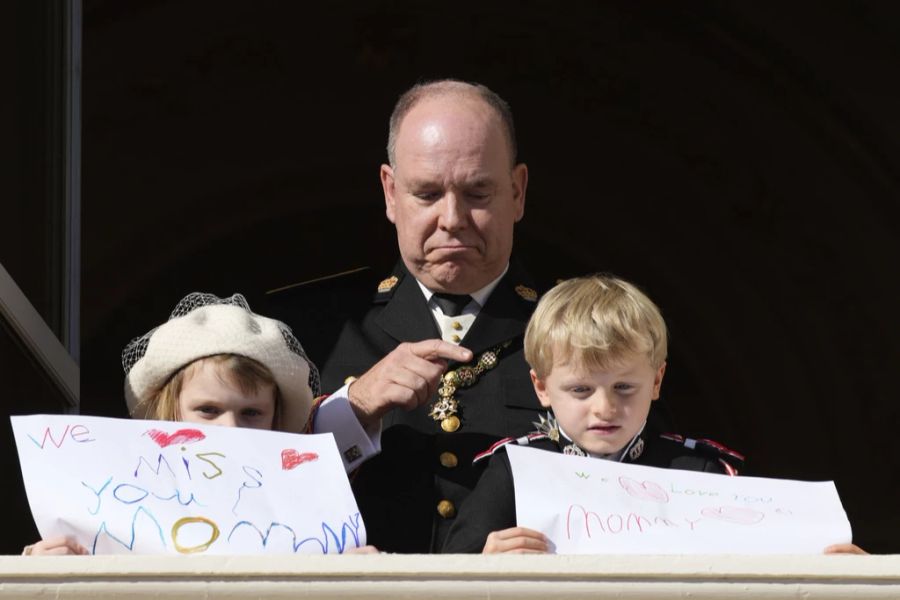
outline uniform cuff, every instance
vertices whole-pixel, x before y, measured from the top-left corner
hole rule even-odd
[[[332,433],[347,472],[350,472],[358,467],[366,460],[380,452],[381,422],[370,431],[363,428],[354,413],[350,405],[348,392],[349,384],[341,388],[322,402],[315,414],[313,428],[314,433]]]

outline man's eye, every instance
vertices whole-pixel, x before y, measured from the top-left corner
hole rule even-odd
[[[486,200],[490,198],[490,194],[483,192],[470,192],[466,195],[472,200],[477,201],[482,201]]]
[[[434,191],[420,191],[414,193],[415,197],[427,201],[434,201],[439,200],[441,196],[440,192]]]

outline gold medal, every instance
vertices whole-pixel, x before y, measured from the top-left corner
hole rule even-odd
[[[465,388],[474,385],[483,373],[495,367],[498,362],[501,351],[512,343],[508,341],[490,350],[482,353],[474,365],[470,364],[461,366],[444,374],[437,392],[438,398],[431,405],[428,415],[435,421],[440,421],[442,429],[446,432],[451,433],[457,431],[462,424],[457,414],[461,408],[455,396],[459,388]]]

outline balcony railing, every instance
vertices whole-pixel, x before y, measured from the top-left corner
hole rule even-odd
[[[805,599],[897,600],[900,596],[900,555],[880,556],[480,556],[453,555],[362,555],[354,556],[124,556],[95,557],[0,557],[0,598],[96,599],[101,598],[322,598],[336,599],[459,598],[563,599],[570,598],[626,598],[630,600],[688,598],[693,600],[724,599]]]

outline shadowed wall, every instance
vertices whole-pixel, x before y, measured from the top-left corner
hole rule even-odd
[[[603,3],[517,2],[430,4],[415,2],[250,3],[84,0],[83,413],[125,416],[118,354],[128,340],[160,322],[183,294],[195,290],[248,294],[365,265],[386,270],[397,256],[393,230],[384,217],[377,167],[383,161],[388,115],[397,95],[416,80],[450,76],[484,82],[509,100],[516,115],[521,157],[530,167],[526,215],[517,232],[517,250],[540,278],[553,279],[599,270],[611,271],[639,283],[661,306],[671,331],[670,362],[663,391],[683,433],[713,437],[747,454],[753,475],[836,480],[859,543],[874,551],[900,552],[900,452],[893,433],[900,420],[893,377],[900,361],[900,321],[896,313],[900,160],[897,67],[900,50],[900,10],[894,3]]]

